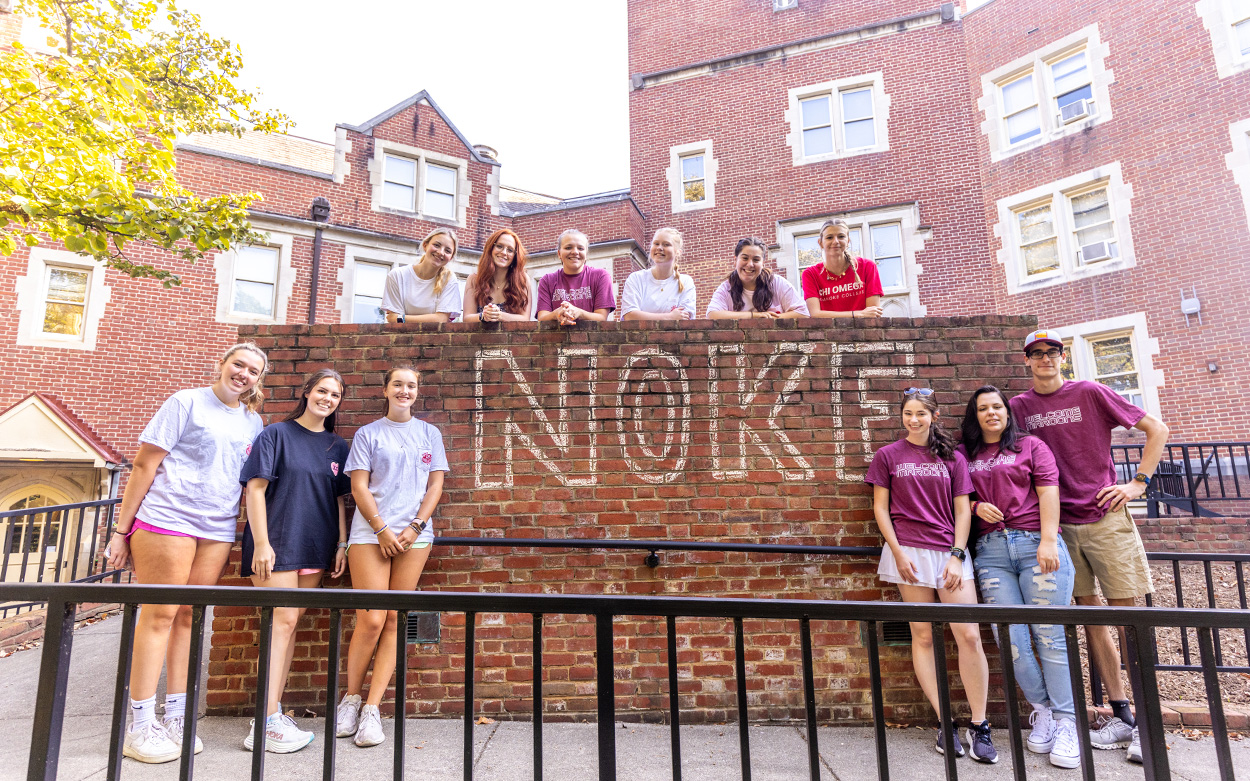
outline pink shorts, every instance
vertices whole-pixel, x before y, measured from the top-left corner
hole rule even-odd
[[[319,574],[325,571],[319,568],[303,568],[299,569],[297,574],[302,576]]]
[[[142,520],[135,518],[132,524],[132,529],[125,535],[128,541],[136,531],[141,530],[162,535],[178,537],[187,537],[195,539],[203,539],[193,535],[156,526]]]

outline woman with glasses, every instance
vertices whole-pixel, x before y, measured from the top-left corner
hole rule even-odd
[[[969,498],[972,488],[966,460],[938,422],[939,412],[932,388],[908,388],[900,410],[905,437],[876,451],[865,480],[874,487],[874,515],[885,541],[878,570],[880,579],[898,585],[903,602],[976,604],[972,563],[965,550],[971,523]],[[998,759],[985,715],[988,685],[988,668],[977,624],[951,623],[951,629],[957,643],[960,673],[973,719],[967,737],[973,759],[994,764]],[[921,687],[935,711],[940,712],[931,623],[914,621],[911,625],[913,665]],[[935,746],[940,754],[952,749],[958,757],[965,755],[955,723],[941,725]]]
[[[528,321],[533,319],[532,310],[535,294],[533,284],[525,271],[527,254],[519,236],[507,227],[496,231],[487,239],[476,271],[467,278],[463,302],[464,322]]]

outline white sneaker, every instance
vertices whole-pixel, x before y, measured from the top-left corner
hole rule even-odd
[[[1092,731],[1090,736],[1092,748],[1107,750],[1129,746],[1133,737],[1134,729],[1117,717],[1112,717],[1101,722],[1099,727],[1096,731]]]
[[[184,728],[184,718],[180,716],[166,718],[163,723],[164,729],[172,741],[177,744],[180,752],[182,747]],[[195,736],[194,753],[198,754],[202,752],[204,747],[199,735]]]
[[[128,730],[124,738],[123,755],[144,763],[157,764],[177,760],[181,754],[180,744],[174,742],[159,722],[153,721],[143,728]]]
[[[1057,723],[1054,718],[1051,710],[1047,705],[1034,705],[1034,712],[1028,718],[1033,728],[1026,742],[1027,749],[1034,753],[1045,754],[1050,753],[1055,742],[1056,738]]]
[[[1053,746],[1049,756],[1050,763],[1056,767],[1068,769],[1078,768],[1080,761],[1080,752],[1075,720],[1064,719],[1057,722],[1053,740]]]
[[[375,706],[366,704],[361,708],[358,728],[354,740],[355,744],[359,747],[369,747],[378,745],[384,742],[384,737],[379,709]]]
[[[336,711],[336,737],[352,737],[357,733],[361,703],[361,695],[355,695],[344,695]]]
[[[282,713],[275,713],[268,717],[265,724],[266,742],[266,750],[273,753],[292,753],[301,749],[315,740],[315,734],[309,731],[300,730],[294,720]],[[249,751],[253,750],[254,740],[254,719],[250,722],[248,734],[243,742],[244,748]]]
[[[1126,752],[1126,760],[1137,763],[1143,763],[1139,729],[1137,726],[1132,728],[1132,734],[1131,741]]]

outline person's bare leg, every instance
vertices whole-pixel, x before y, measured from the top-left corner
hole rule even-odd
[[[187,692],[187,667],[190,653],[192,609],[189,605],[178,606],[177,612],[170,635],[169,647],[166,654],[166,669],[167,695]],[[191,539],[196,544],[195,555],[187,585],[217,585],[224,570],[233,544],[220,541],[186,538],[179,539]]]
[[[1091,657],[1102,680],[1109,700],[1129,700],[1121,671],[1121,660],[1120,645],[1123,641],[1123,629],[1116,628],[1120,636],[1118,644],[1113,638],[1109,626],[1092,625],[1085,627]],[[1077,605],[1090,606],[1103,606],[1102,600],[1096,595],[1075,597]],[[1136,599],[1123,599],[1107,600],[1108,604],[1115,606],[1132,606],[1136,604]]]
[[[379,639],[373,666],[373,674],[366,702],[371,705],[379,705],[394,672],[397,646],[397,615],[395,611],[387,611],[383,630]],[[393,591],[410,591],[415,590],[418,580],[432,549],[432,545],[422,548],[414,548],[392,559],[389,589]]]
[[[130,680],[130,697],[138,702],[155,696],[170,640],[171,630],[179,607],[175,605],[141,605],[136,621]],[[157,534],[139,529],[132,537],[130,543],[136,578],[141,584],[185,585],[190,576],[197,548],[193,538]],[[185,664],[183,674],[185,691]]]
[[[303,611],[297,608],[275,608],[273,613],[270,662],[266,716],[274,714],[277,710],[289,671],[294,646],[293,639],[296,626]],[[271,577],[267,580],[263,580],[254,575],[250,578],[254,586],[266,588],[297,588],[302,580],[296,571],[271,572]]]
[[[364,680],[385,624],[386,611],[376,610],[356,610],[354,631],[349,642],[346,695],[361,695]],[[352,585],[354,589],[371,590],[387,590],[390,581],[391,560],[383,556],[377,544],[357,544],[350,547],[348,554]]]
[[[925,622],[910,622],[913,665],[920,687],[936,713],[940,714],[940,701],[938,696],[937,675],[933,646],[932,624]],[[938,602],[935,590],[928,587],[905,584],[898,584],[904,602],[919,603]]]
[[[973,724],[979,724],[985,720],[988,691],[988,665],[981,640],[979,624],[951,623],[951,629],[958,646],[960,675],[969,703]],[[973,581],[964,581],[964,588],[958,591],[936,590],[941,602],[957,604],[977,604],[977,599]]]

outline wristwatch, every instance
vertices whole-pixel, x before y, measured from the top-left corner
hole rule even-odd
[[[1152,478],[1143,473],[1139,472],[1134,476],[1133,480],[1142,483],[1144,487],[1148,487],[1150,483]]]
[[[950,554],[957,559],[962,562],[966,560],[967,555],[965,550],[961,548],[957,547],[952,547],[950,550]]]

